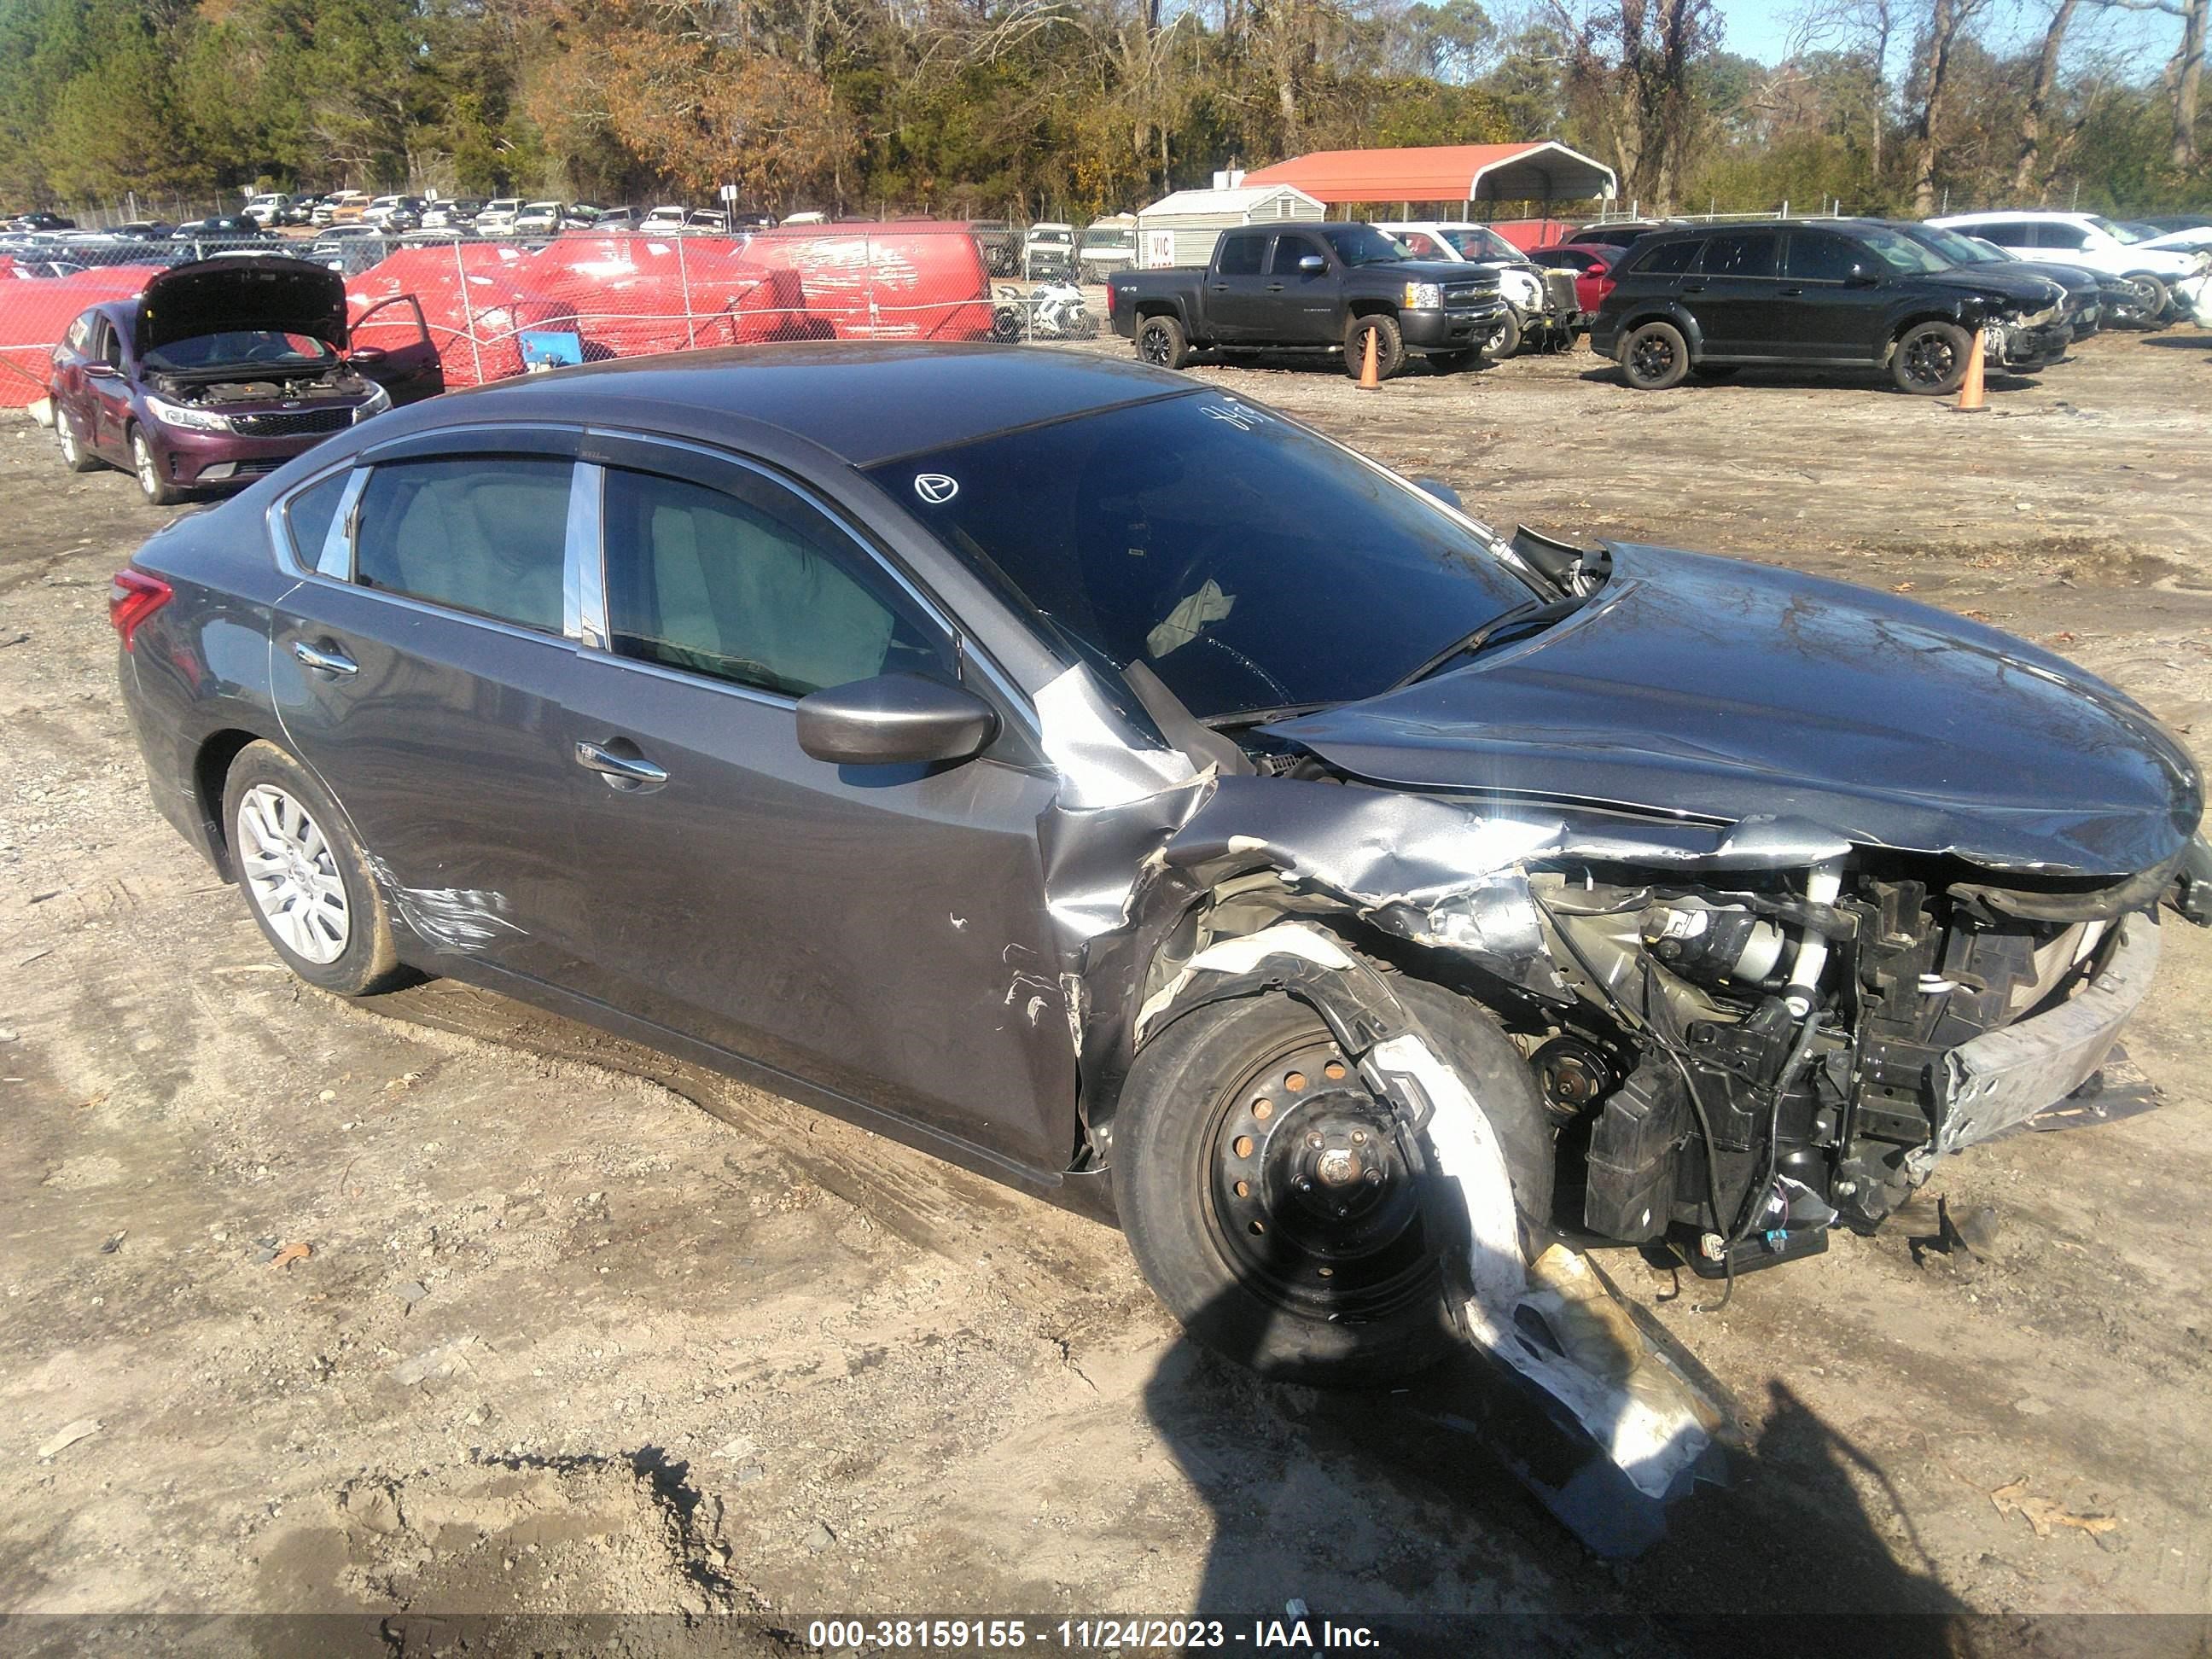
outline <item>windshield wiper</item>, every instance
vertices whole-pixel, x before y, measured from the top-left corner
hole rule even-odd
[[[1532,599],[1510,608],[1429,658],[1387,689],[1391,693],[1421,681],[1458,658],[1477,653],[1503,632],[1524,626],[1541,627],[1555,622],[1583,606],[1588,597],[1580,595],[1555,600]]]

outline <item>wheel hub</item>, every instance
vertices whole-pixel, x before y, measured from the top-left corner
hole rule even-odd
[[[1372,1317],[1427,1280],[1429,1266],[1420,1225],[1419,1171],[1408,1166],[1392,1125],[1392,1108],[1370,1092],[1333,1043],[1304,1047],[1261,1067],[1228,1103],[1214,1140],[1211,1218],[1218,1244],[1247,1286],[1274,1301],[1328,1317]]]

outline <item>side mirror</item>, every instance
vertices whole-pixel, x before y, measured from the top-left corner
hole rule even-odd
[[[1854,263],[1850,269],[1845,278],[1845,286],[1861,288],[1877,285],[1880,280],[1878,274],[1862,263]]]
[[[980,752],[997,733],[998,716],[987,702],[963,689],[912,674],[895,672],[811,693],[797,703],[797,732],[801,750],[815,759],[842,765],[871,766],[906,765],[967,759]]]
[[[87,362],[82,372],[88,379],[104,380],[119,379],[119,371],[116,367],[103,361]]]
[[[1320,255],[1310,253],[1300,258],[1297,264],[1298,270],[1302,275],[1316,275],[1324,272],[1327,268],[1326,262]]]
[[[349,354],[348,362],[351,364],[362,367],[375,367],[384,362],[387,356],[386,349],[371,345],[356,348]]]
[[[1442,480],[1432,477],[1422,477],[1413,480],[1415,487],[1455,509],[1461,509],[1464,507],[1461,497],[1452,487]]]

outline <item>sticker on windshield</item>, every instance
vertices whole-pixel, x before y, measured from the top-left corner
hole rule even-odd
[[[915,490],[922,500],[932,505],[941,505],[954,498],[958,492],[959,483],[955,478],[941,473],[926,472],[916,476],[914,480]]]
[[[1207,417],[1232,425],[1241,431],[1250,433],[1270,418],[1259,410],[1233,400],[1222,404],[1201,405],[1201,412]]]

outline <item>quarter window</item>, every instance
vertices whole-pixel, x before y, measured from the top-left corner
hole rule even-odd
[[[620,654],[791,697],[892,672],[914,672],[957,682],[958,671],[947,641],[849,539],[803,502],[764,481],[742,496],[679,479],[610,468],[605,490],[605,554],[611,644]]]
[[[356,537],[355,578],[362,586],[387,591],[553,634],[562,632],[567,511],[572,464],[566,459],[489,456],[389,464],[374,470],[361,499]]]
[[[1772,231],[1753,231],[1717,235],[1707,244],[1702,269],[1706,275],[1745,277],[1772,277],[1775,274],[1780,237]]]
[[[1840,283],[1848,279],[1855,264],[1864,263],[1856,246],[1841,237],[1803,231],[1791,232],[1785,263],[1785,275],[1794,280]]]
[[[1680,275],[1692,269],[1705,244],[1701,240],[1693,239],[1660,244],[1646,250],[1637,261],[1634,269],[1637,274],[1656,275]]]
[[[1257,275],[1261,273],[1267,240],[1265,234],[1243,234],[1227,236],[1221,246],[1218,264],[1219,274],[1226,276]]]
[[[285,518],[297,566],[310,571],[317,567],[351,474],[342,470],[294,495],[285,507]]]

